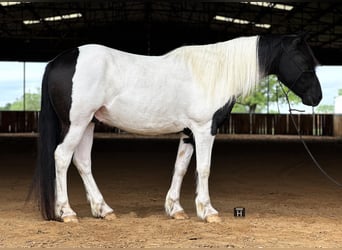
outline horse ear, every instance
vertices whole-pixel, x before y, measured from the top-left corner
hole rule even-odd
[[[301,44],[305,42],[308,36],[308,33],[306,32],[301,32],[301,33],[295,36],[292,42],[292,45],[296,47]]]
[[[305,41],[309,38],[310,32],[308,31],[303,31],[301,32],[297,35],[303,39],[303,41]]]

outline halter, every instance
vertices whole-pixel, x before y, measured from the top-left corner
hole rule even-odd
[[[281,41],[281,47],[284,53],[295,66],[296,66],[300,73],[295,79],[295,80],[291,85],[289,88],[291,90],[296,85],[298,80],[301,79],[301,78],[305,73],[314,74],[315,78],[316,77],[315,70],[304,70],[296,61],[292,60],[290,54],[286,49],[284,46],[283,41]]]

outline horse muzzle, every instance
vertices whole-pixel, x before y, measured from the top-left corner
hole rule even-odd
[[[322,98],[322,94],[315,96],[310,95],[306,95],[302,97],[302,100],[303,104],[310,106],[314,106],[313,107],[317,106],[320,102]]]

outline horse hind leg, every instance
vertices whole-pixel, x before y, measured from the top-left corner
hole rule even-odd
[[[83,181],[86,190],[87,198],[91,206],[92,215],[97,218],[113,219],[116,217],[114,213],[112,208],[107,205],[96,183],[92,174],[91,167],[91,152],[93,140],[94,123],[90,123],[86,129],[81,140],[74,153],[73,162],[77,169]]]
[[[71,160],[76,148],[80,142],[87,127],[88,123],[78,124],[79,125],[70,124],[69,129],[62,143],[58,145],[54,153],[55,157],[56,179],[56,192],[55,214],[57,218],[64,222],[77,222],[78,220],[76,214],[70,206],[67,191],[67,173]]]
[[[192,144],[188,142],[184,142],[184,138],[185,140],[189,139],[187,136],[183,135],[180,140],[180,142],[176,160],[174,172],[171,185],[166,197],[165,204],[165,210],[167,214],[171,217],[175,219],[188,219],[188,217],[180,203],[180,192],[183,179],[186,172],[192,156],[194,149]]]

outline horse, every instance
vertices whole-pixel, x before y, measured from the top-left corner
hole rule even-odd
[[[195,151],[196,157],[197,184],[195,201],[197,216],[202,220],[208,222],[221,222],[221,217],[211,203],[208,186],[210,171],[212,149],[217,130],[228,117],[237,97],[247,95],[254,90],[262,78],[270,74],[275,74],[281,82],[297,95],[305,105],[317,106],[322,98],[321,86],[314,70],[318,63],[303,35],[261,35],[235,38],[227,41],[211,44],[182,46],[160,56],[137,55],[96,44],[83,45],[63,52],[48,63],[43,76],[41,108],[39,118],[38,159],[33,181],[33,191],[43,218],[65,222],[78,222],[78,217],[70,205],[67,192],[67,172],[72,160],[83,181],[93,217],[111,220],[116,218],[114,211],[105,201],[93,177],[91,167],[91,153],[95,122],[100,122],[132,133],[144,135],[156,135],[172,133],[179,133],[180,140],[171,183],[165,199],[165,211],[168,216],[175,219],[189,219],[180,202],[180,194],[182,182],[191,158]]]

